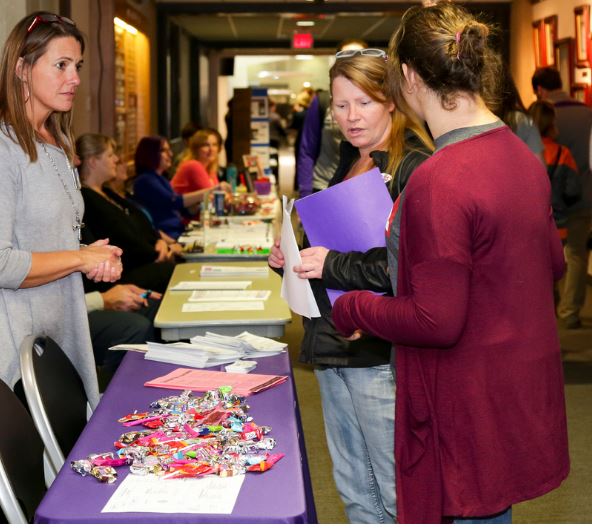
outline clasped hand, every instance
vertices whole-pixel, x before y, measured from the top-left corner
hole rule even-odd
[[[80,249],[80,251],[83,263],[80,270],[86,275],[88,279],[97,282],[112,282],[116,281],[121,277],[122,269],[122,261],[121,263],[122,250],[118,247],[110,245],[107,238],[102,240],[98,240],[86,247]]]

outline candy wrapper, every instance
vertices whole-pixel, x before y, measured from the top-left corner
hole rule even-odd
[[[251,472],[263,472],[270,469],[285,454],[268,454],[276,445],[275,439],[266,436],[271,432],[271,427],[257,425],[248,413],[249,407],[244,398],[233,394],[231,387],[222,387],[205,392],[203,396],[197,398],[189,391],[159,399],[150,405],[151,411],[140,412],[136,411],[117,420],[125,427],[140,426],[145,429],[123,433],[114,444],[117,451],[90,455],[86,458],[71,462],[72,469],[83,476],[92,475],[101,482],[112,483],[117,477],[116,467],[128,465],[131,473],[139,475],[154,474],[163,476],[167,479],[184,478],[197,478],[204,475],[216,474],[222,477],[230,477]]]

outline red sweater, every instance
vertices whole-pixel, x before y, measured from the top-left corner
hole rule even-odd
[[[563,275],[564,263],[562,249],[551,213],[549,180],[542,165],[507,127],[501,127],[440,149],[414,172],[406,189],[402,208],[397,297],[382,297],[366,292],[351,292],[337,299],[332,314],[336,327],[346,336],[358,328],[396,343],[396,396],[395,447],[398,517],[400,523],[435,523],[447,516],[488,516],[553,489],[568,475],[569,465],[562,368],[554,314],[553,281]]]
[[[200,162],[196,160],[188,160],[181,163],[171,182],[171,184],[176,193],[181,194],[187,193],[213,187],[220,183],[216,174],[212,175],[208,174],[206,167]]]

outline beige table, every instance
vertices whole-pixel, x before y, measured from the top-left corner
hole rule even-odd
[[[195,263],[177,264],[169,285],[173,286],[182,281],[215,280],[250,280],[253,284],[247,289],[258,290],[271,290],[271,295],[264,303],[264,310],[250,311],[230,311],[185,313],[180,310],[191,294],[191,291],[175,291],[167,290],[163,298],[154,325],[161,330],[162,339],[169,341],[189,338],[198,334],[203,334],[207,331],[229,335],[235,335],[245,331],[267,337],[281,337],[284,333],[285,326],[291,319],[291,313],[287,304],[280,296],[281,284],[281,277],[270,270],[267,277],[255,277],[241,276],[218,278],[200,277],[201,266],[206,264]],[[238,265],[248,267],[262,267],[262,262],[251,261],[238,264],[208,262],[207,265],[219,266]]]

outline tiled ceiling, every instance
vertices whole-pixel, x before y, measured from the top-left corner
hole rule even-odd
[[[170,17],[178,25],[199,41],[211,47],[249,47],[290,48],[292,36],[296,31],[313,33],[315,48],[332,48],[343,39],[356,37],[368,41],[370,45],[384,47],[399,23],[401,14],[411,5],[421,4],[420,0],[411,1],[393,0],[253,0],[247,1],[225,0],[156,0],[160,15]],[[512,0],[491,0],[488,4],[469,0],[464,3],[479,7],[509,2]],[[298,21],[314,22],[314,26],[297,26]]]
[[[322,15],[280,14],[227,14],[221,13],[204,15],[177,15],[172,17],[173,21],[199,40],[205,43],[250,43],[254,44],[276,42],[278,47],[290,46],[292,35],[296,32],[311,32],[317,46],[332,46],[343,39],[356,37],[370,41],[375,44],[387,42],[400,20],[400,15],[389,13],[339,13]],[[314,26],[297,26],[298,21],[314,22]]]

